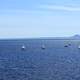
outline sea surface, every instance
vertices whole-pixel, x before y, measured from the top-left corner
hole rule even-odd
[[[69,40],[61,39],[63,40],[55,39],[23,39],[17,40],[18,39],[14,40],[0,40],[0,80],[80,80],[80,49],[78,47],[80,44],[80,40]],[[21,49],[22,45],[25,45],[26,49]],[[42,45],[46,46],[45,47],[45,49],[42,48]]]

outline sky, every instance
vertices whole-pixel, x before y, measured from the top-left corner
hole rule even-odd
[[[76,34],[80,34],[80,0],[0,0],[0,38],[27,38],[44,37],[53,37],[72,36]]]

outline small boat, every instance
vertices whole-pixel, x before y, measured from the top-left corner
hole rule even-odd
[[[40,48],[45,49],[45,45],[41,45],[43,46]]]
[[[21,48],[23,50],[27,49],[26,48],[24,44]]]
[[[79,44],[78,49],[80,49],[80,45]]]
[[[63,46],[66,47],[68,47],[68,45]]]

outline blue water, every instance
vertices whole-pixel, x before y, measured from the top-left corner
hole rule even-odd
[[[80,41],[78,40],[65,40],[43,39],[29,39],[25,40],[0,40],[0,80],[80,80],[80,50],[78,48]],[[24,44],[26,46],[26,50],[21,50],[21,46]],[[41,49],[41,47],[44,43],[45,47],[45,49]],[[71,44],[71,45],[67,47],[63,47],[67,44]]]

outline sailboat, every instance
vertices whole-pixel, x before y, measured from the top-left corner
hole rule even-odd
[[[24,50],[26,49],[25,45],[22,45],[21,49]]]
[[[45,45],[41,45],[43,46],[40,48],[45,49]]]
[[[80,49],[80,45],[79,44],[78,49]]]

